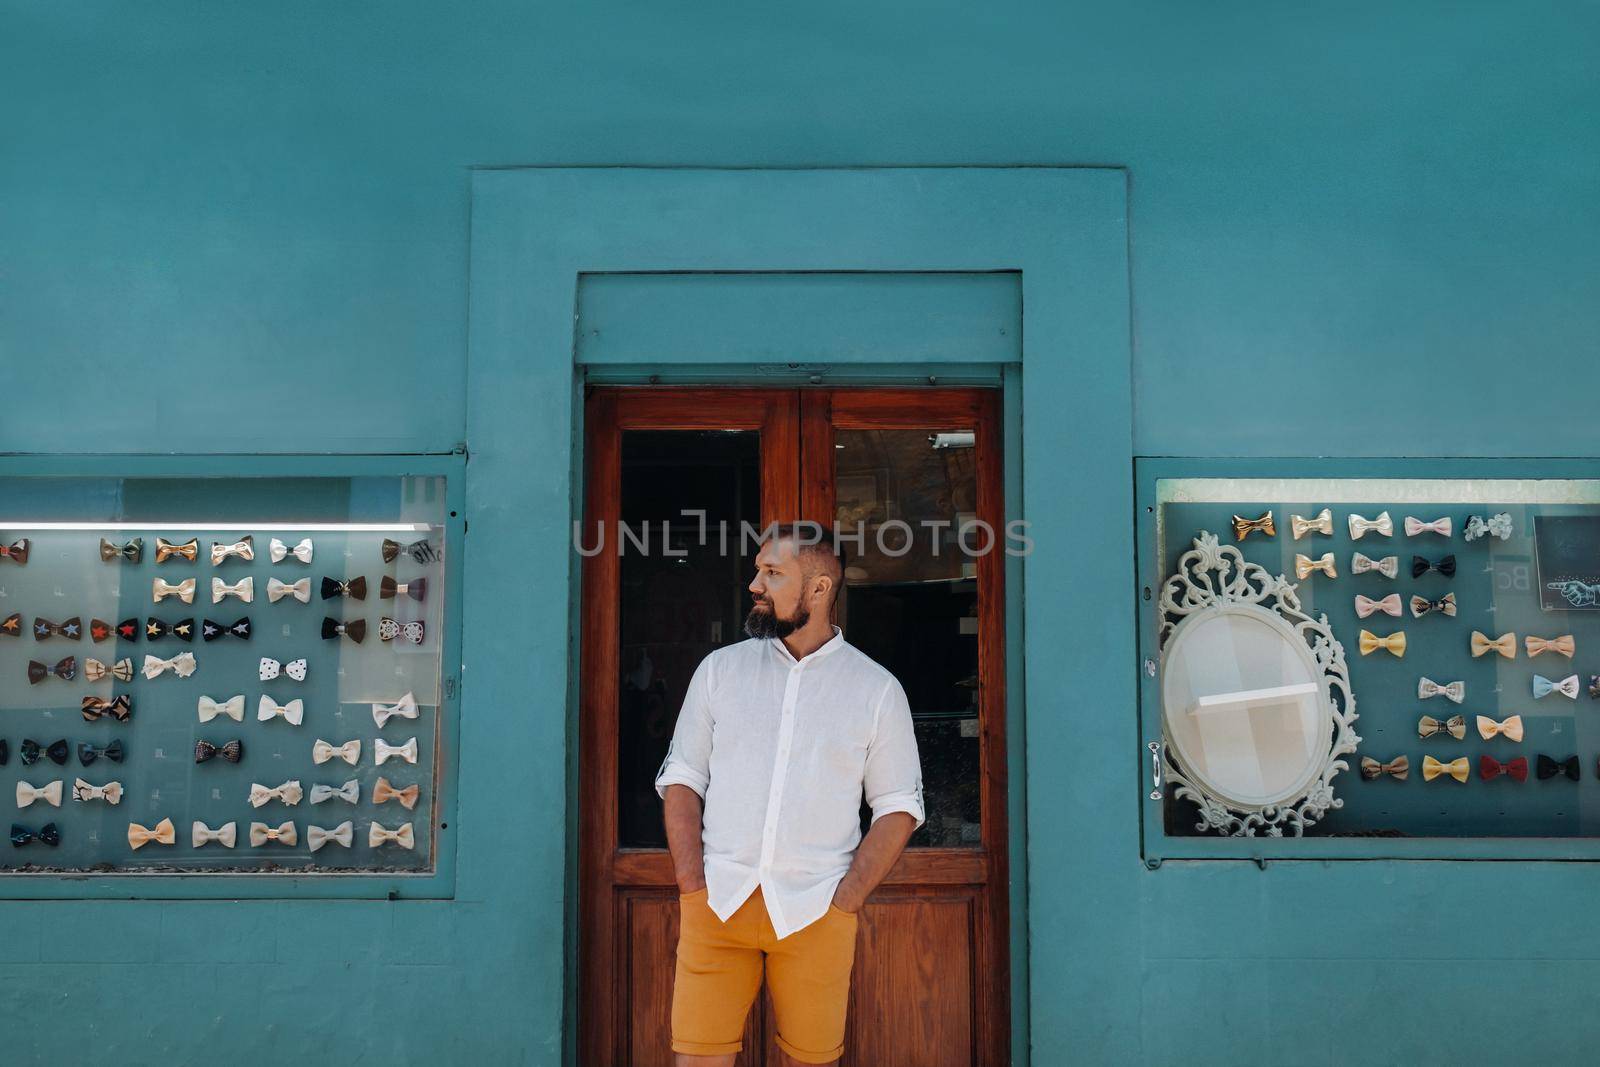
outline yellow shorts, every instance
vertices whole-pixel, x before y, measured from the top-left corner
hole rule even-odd
[[[776,938],[759,886],[724,924],[707,903],[706,888],[679,897],[680,918],[671,1019],[672,1050],[683,1054],[716,1055],[740,1051],[748,1013],[761,987],[763,963],[776,1019],[777,1044],[795,1060],[805,1063],[827,1063],[841,1056],[859,917],[830,905],[826,915],[782,940]]]

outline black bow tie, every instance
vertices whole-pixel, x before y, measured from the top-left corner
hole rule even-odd
[[[156,641],[169,634],[179,640],[186,642],[192,642],[193,634],[193,618],[186,619],[169,625],[161,620],[154,617],[149,617],[145,629],[145,634],[147,641]]]
[[[207,619],[203,620],[202,627],[202,636],[204,641],[209,642],[225,636],[232,636],[246,640],[250,639],[251,633],[251,623],[249,617],[243,617],[230,625],[226,625]]]
[[[233,763],[237,763],[241,761],[243,750],[242,741],[235,739],[218,746],[199,738],[195,743],[194,756],[196,763],[203,763],[219,755],[224,759]]]
[[[88,766],[95,762],[96,758],[103,757],[114,762],[122,762],[124,751],[121,739],[116,739],[106,746],[98,747],[86,742],[80,742],[78,746],[78,754],[81,765]]]
[[[53,636],[60,636],[69,640],[80,640],[82,635],[81,621],[79,617],[73,617],[59,624],[40,618],[35,618],[33,629],[35,640],[43,640]]]
[[[0,765],[5,765],[9,759],[9,743],[5,740],[0,738]]]
[[[30,661],[27,668],[27,673],[30,683],[37,684],[43,681],[52,675],[64,681],[70,681],[76,676],[77,670],[76,657],[68,656],[57,662],[53,667],[38,661]]]
[[[358,576],[348,581],[341,581],[324,575],[321,584],[321,598],[326,600],[341,596],[363,601],[367,594],[367,584],[364,576]]]
[[[20,613],[13,613],[0,622],[0,636],[7,636],[16,637],[20,636],[22,617]]]
[[[1581,774],[1578,755],[1570,756],[1563,760],[1558,761],[1541,753],[1536,756],[1536,774],[1538,779],[1543,780],[1562,774],[1574,781],[1579,781]]]
[[[129,541],[125,545],[119,546],[103,538],[100,542],[100,556],[103,561],[109,562],[121,557],[131,562],[136,563],[141,562],[143,546],[142,538],[135,538]]]
[[[20,748],[20,754],[23,765],[33,765],[43,754],[58,765],[64,765],[67,761],[70,751],[67,740],[61,739],[52,743],[47,747],[43,747],[31,739],[23,739]]]
[[[1412,573],[1414,578],[1433,570],[1447,577],[1455,575],[1456,561],[1454,554],[1443,556],[1436,564],[1421,556],[1414,555],[1412,562]]]
[[[439,559],[439,555],[428,539],[420,540],[404,546],[390,539],[384,539],[381,545],[382,560],[386,563],[393,562],[401,552],[408,554],[419,564],[425,564],[435,562]]]
[[[23,565],[27,563],[29,552],[29,539],[23,538],[15,541],[8,545],[0,544],[0,557],[9,558],[18,565]]]
[[[109,700],[94,696],[86,696],[82,698],[81,712],[85,721],[95,721],[103,715],[109,715],[120,721],[127,721],[131,714],[131,697],[127,694],[121,694]]]
[[[60,841],[60,835],[55,823],[51,822],[44,825],[36,833],[19,824],[12,824],[10,835],[11,843],[16,847],[25,846],[35,839],[45,844],[53,847],[58,845]]]
[[[425,599],[426,589],[426,578],[414,578],[405,584],[404,595],[408,596],[415,601],[421,602]],[[389,576],[383,576],[380,581],[380,599],[394,599],[400,592],[400,584],[393,578]]]
[[[357,619],[346,621],[342,621],[329,617],[324,617],[321,628],[321,635],[323,639],[334,639],[342,635],[357,643],[361,643],[364,639],[367,625],[365,619]]]

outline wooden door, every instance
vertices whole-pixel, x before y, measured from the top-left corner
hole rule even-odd
[[[580,1062],[586,1067],[670,1066],[669,1021],[677,917],[676,891],[653,782],[693,667],[712,649],[741,639],[755,546],[718,538],[719,526],[809,519],[863,532],[864,552],[848,543],[846,585],[835,616],[847,639],[897,674],[911,699],[923,765],[927,823],[863,910],[843,1064],[882,1067],[1004,1064],[1009,1058],[1009,1016],[1006,866],[1003,541],[991,540],[993,551],[962,553],[951,539],[961,523],[984,522],[997,540],[1004,534],[997,392],[977,389],[794,389],[613,387],[588,392],[580,706]],[[739,1067],[777,1063],[770,1007],[764,994],[750,1015]],[[617,541],[618,521],[633,533]]]

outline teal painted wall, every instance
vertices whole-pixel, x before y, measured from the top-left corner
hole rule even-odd
[[[1155,455],[1595,455],[1592,417],[1550,403],[1600,386],[1600,10],[1590,3],[1349,5],[1312,11],[1241,4],[807,6],[566,4],[43,4],[0,0],[0,450],[444,451],[465,439],[485,450],[512,427],[469,425],[466,379],[468,166],[518,163],[799,164],[1109,163],[1130,169],[1136,453]],[[1121,768],[1065,783],[1061,836],[1035,811],[1031,858],[1034,1063],[1169,1061],[1291,1064],[1426,1059],[1445,1036],[1460,1063],[1502,1060],[1538,1034],[1545,1056],[1578,1056],[1600,1038],[1587,988],[1600,947],[1588,918],[1600,875],[1586,864],[1170,863],[1153,873],[1139,865],[1132,705],[1125,756],[1099,732],[1086,750],[1062,727],[1030,734],[1029,765]],[[234,1061],[555,1063],[560,1047],[563,848],[559,834],[513,832],[512,826],[558,824],[559,764],[541,748],[562,725],[472,701],[564,675],[564,650],[540,647],[512,672],[513,643],[496,640],[466,687],[455,902],[8,903],[0,907],[0,1015],[11,1021],[9,1057],[170,1064],[229,1054]],[[470,503],[512,538],[520,507],[547,505],[536,479],[503,496],[483,485]],[[468,633],[516,604],[473,559],[468,543]],[[1132,645],[1132,601],[1094,606]],[[535,580],[530,595],[564,600],[565,584]],[[1041,501],[1032,520],[1064,518],[1065,501]],[[1105,471],[1107,494],[1125,492],[1130,471]]]

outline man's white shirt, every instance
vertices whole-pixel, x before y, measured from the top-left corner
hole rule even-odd
[[[683,784],[703,797],[703,846],[708,905],[725,922],[759,885],[777,937],[785,937],[824,915],[861,839],[859,808],[864,796],[874,821],[893,811],[908,812],[919,827],[925,822],[921,769],[908,701],[902,686],[891,673],[844,640],[838,625],[831,639],[797,662],[779,638],[752,638],[717,650],[704,657],[692,676],[671,742],[654,784],[663,799],[668,785]]]

